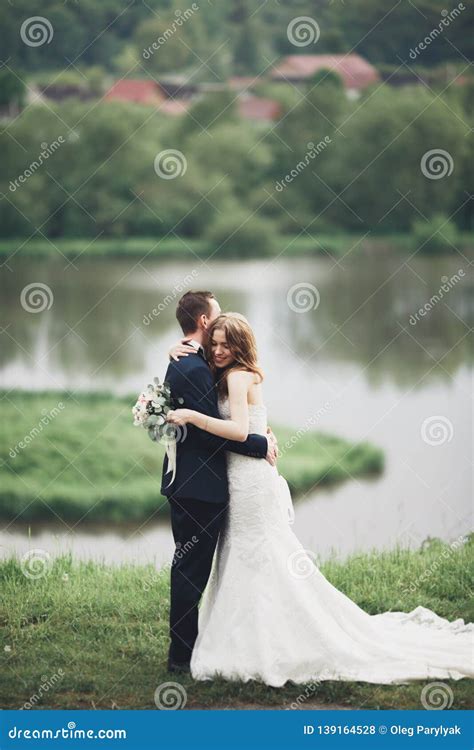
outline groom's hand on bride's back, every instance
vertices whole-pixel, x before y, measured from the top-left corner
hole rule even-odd
[[[267,452],[266,459],[272,466],[276,466],[278,451],[278,444],[275,436],[271,428],[267,428],[267,438],[268,448]]]

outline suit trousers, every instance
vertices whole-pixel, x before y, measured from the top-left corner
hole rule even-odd
[[[198,605],[209,578],[219,534],[225,520],[227,511],[227,504],[207,502],[190,498],[179,498],[172,496],[169,500],[171,512],[171,522],[175,548],[171,570],[170,623],[170,641],[169,659],[176,663],[188,663],[198,634]]]

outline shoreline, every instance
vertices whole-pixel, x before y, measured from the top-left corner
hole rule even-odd
[[[132,407],[136,399],[135,395],[116,396],[98,391],[81,392],[61,391],[30,391],[8,390],[8,400],[2,399],[1,415],[6,425],[1,443],[7,457],[1,469],[0,518],[9,521],[16,518],[29,522],[42,521],[58,516],[64,521],[77,523],[87,517],[91,521],[104,522],[127,521],[135,523],[151,518],[168,518],[168,502],[160,493],[161,471],[164,452],[163,445],[151,441],[145,430],[135,428],[132,418]],[[367,441],[356,442],[323,432],[308,429],[300,435],[289,427],[274,425],[280,446],[290,446],[279,458],[279,471],[287,480],[295,500],[314,487],[338,483],[359,476],[378,475],[384,468],[384,455],[381,449]],[[51,481],[51,472],[57,480]],[[0,388],[0,395],[7,393]]]
[[[0,257],[28,257],[47,258],[62,257],[78,259],[101,258],[156,257],[171,260],[186,259],[190,257],[206,259],[211,256],[221,259],[243,259],[239,252],[226,249],[217,250],[213,243],[203,240],[185,237],[158,238],[157,237],[133,237],[100,239],[95,241],[91,238],[54,238],[41,240],[24,238],[0,239]],[[413,248],[417,241],[413,234],[407,233],[388,235],[373,235],[369,232],[364,233],[333,233],[329,230],[313,237],[300,235],[292,236],[282,236],[272,252],[258,253],[258,244],[254,254],[244,256],[248,259],[254,258],[291,257],[322,257],[329,256],[340,257],[351,254],[406,253],[413,252]],[[474,251],[474,233],[461,233],[458,245],[464,251],[470,253]],[[455,251],[447,251],[444,255],[452,255]]]

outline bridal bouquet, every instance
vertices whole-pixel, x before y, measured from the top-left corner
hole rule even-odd
[[[154,377],[153,384],[148,384],[147,389],[141,392],[132,410],[134,426],[141,426],[146,429],[150,438],[156,442],[161,442],[165,444],[168,461],[168,472],[173,472],[169,485],[174,481],[176,470],[176,444],[177,440],[176,427],[165,420],[168,412],[184,402],[182,398],[172,399],[169,384],[165,382],[161,384],[158,377]]]

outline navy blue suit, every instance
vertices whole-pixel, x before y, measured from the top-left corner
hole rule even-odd
[[[228,500],[228,485],[225,452],[229,450],[256,458],[265,458],[267,453],[267,437],[260,435],[249,435],[245,442],[231,441],[215,436],[188,424],[185,438],[177,443],[177,462],[175,479],[169,487],[171,473],[166,474],[168,463],[164,458],[161,493],[169,498],[172,528],[176,547],[171,572],[170,639],[170,660],[177,663],[188,663],[198,632],[198,605],[209,577],[219,532],[225,519]],[[170,385],[172,397],[184,399],[182,406],[219,419],[217,392],[211,370],[201,352],[170,362],[165,378]]]

